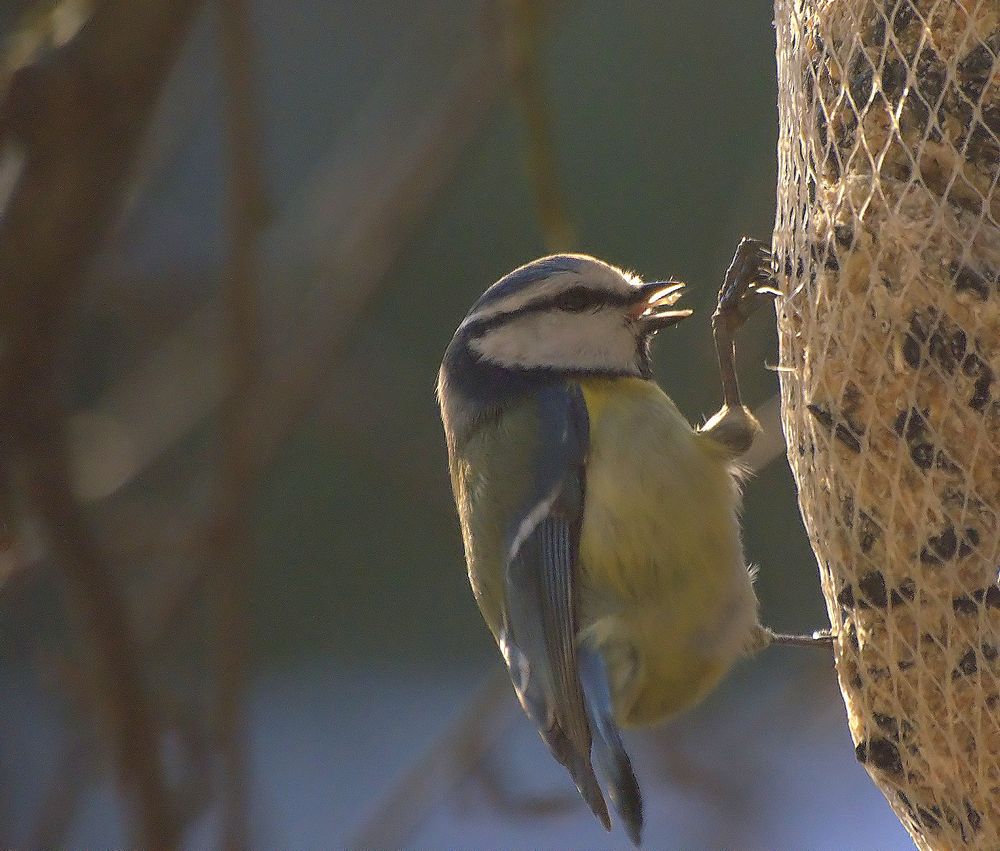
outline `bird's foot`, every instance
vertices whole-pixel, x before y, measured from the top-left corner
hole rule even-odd
[[[770,302],[781,293],[774,286],[771,252],[765,242],[744,236],[740,242],[725,276],[724,282],[720,290],[713,322],[723,322],[730,335],[742,326],[753,312],[766,302]]]

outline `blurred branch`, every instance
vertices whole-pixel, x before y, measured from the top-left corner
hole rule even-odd
[[[235,851],[248,847],[246,790],[248,766],[246,754],[245,692],[249,666],[249,593],[255,557],[251,516],[257,468],[250,418],[251,399],[260,375],[260,349],[257,248],[266,213],[253,68],[255,50],[246,0],[219,0],[220,37],[225,93],[225,118],[229,155],[229,261],[223,289],[228,325],[224,353],[229,391],[220,411],[221,468],[219,501],[214,531],[216,550],[216,698],[218,733],[222,762],[222,848]]]
[[[87,264],[107,232],[124,193],[129,170],[163,82],[198,4],[195,0],[130,2],[107,0],[94,6],[66,36],[5,64],[4,88],[0,97],[0,141],[19,150],[20,168],[0,220],[0,275],[7,297],[1,326],[5,344],[0,365],[0,427],[30,510],[42,520],[65,582],[67,595],[92,647],[95,688],[103,696],[123,797],[135,806],[135,845],[168,848],[176,842],[177,826],[162,771],[157,723],[143,684],[133,633],[124,601],[73,497],[62,391],[65,308],[85,282]]]
[[[576,236],[559,183],[551,126],[551,106],[546,95],[539,53],[545,7],[534,0],[506,0],[510,18],[510,59],[512,79],[526,127],[525,156],[528,174],[533,186],[540,227],[547,250],[554,252],[571,250],[576,242]]]
[[[306,181],[309,193],[282,216],[263,247],[261,289],[277,303],[269,313],[268,339],[282,341],[265,357],[268,367],[248,405],[256,438],[258,466],[263,468],[336,368],[351,331],[385,281],[396,259],[458,167],[461,157],[504,89],[507,68],[500,51],[498,28],[485,14],[475,35],[453,46],[447,80],[435,89],[430,102],[410,90],[412,70],[405,54],[384,87],[392,94],[363,117],[359,131],[347,133],[327,162]],[[211,302],[196,310],[164,345],[90,409],[77,415],[89,424],[77,433],[73,448],[82,475],[76,484],[82,497],[100,500],[126,485],[214,410],[226,396],[229,379],[221,362],[221,305]],[[287,316],[292,282],[304,274],[313,281],[312,289],[296,302],[296,316]],[[87,458],[119,458],[119,462],[95,468]],[[419,57],[426,46],[417,43],[412,54]],[[406,125],[407,133],[393,132]],[[483,7],[493,11],[493,0]]]
[[[341,352],[354,323],[384,281],[394,261],[460,163],[461,156],[504,90],[508,69],[501,52],[496,0],[480,3],[479,28],[447,51],[451,59],[446,81],[434,89],[431,103],[411,86],[413,58],[427,55],[427,35],[439,29],[432,15],[418,43],[400,51],[399,59],[354,130],[346,132],[329,159],[305,183],[309,193],[284,214],[264,248],[262,289],[279,297],[278,307],[291,302],[288,285],[305,269],[315,284],[293,319],[277,309],[267,337],[282,340],[248,408],[255,409],[259,467],[264,468],[297,420],[336,374]],[[222,360],[222,307],[214,300],[197,309],[151,357],[105,393],[96,405],[73,416],[71,434],[75,491],[82,500],[102,500],[127,485],[200,422],[225,399],[228,379]],[[19,545],[4,563],[10,575],[25,575],[24,559],[36,564],[44,550]],[[172,624],[200,577],[196,577],[176,594],[163,621]],[[392,132],[398,125],[409,128],[406,134]]]
[[[53,780],[38,813],[29,847],[48,848],[65,845],[65,835],[83,798],[89,792],[102,763],[91,729],[71,729],[68,734]],[[211,799],[211,772],[207,755],[210,749],[199,714],[166,692],[160,698],[158,708],[163,728],[185,746],[186,764],[182,772],[184,778],[173,800],[179,825],[191,824],[205,811]],[[42,680],[56,688],[71,707],[67,717],[81,719],[81,726],[86,727],[83,719],[100,716],[103,696],[96,691],[89,658],[72,658],[42,651],[37,655],[36,666]],[[174,763],[181,757],[181,751],[174,748]],[[143,652],[151,649],[143,644]]]
[[[439,737],[426,753],[401,774],[389,791],[376,805],[361,827],[345,846],[349,848],[395,848],[406,847],[413,834],[435,806],[447,796],[486,756],[517,716],[518,706],[513,697],[509,676],[505,669],[498,669],[487,677],[470,697],[464,709]]]
[[[352,330],[385,282],[395,262],[426,215],[439,191],[449,182],[463,154],[502,89],[504,75],[493,44],[488,41],[462,46],[448,87],[402,136],[407,146],[402,150],[388,150],[385,160],[363,162],[360,169],[372,179],[365,182],[351,220],[333,239],[317,243],[327,250],[317,259],[316,271],[325,285],[305,304],[304,321],[296,333],[297,343],[272,358],[259,395],[252,403],[258,416],[256,457],[261,468],[267,466],[293,426],[308,411],[331,373],[337,369]],[[340,207],[334,200],[348,180],[330,181],[327,197],[321,201],[325,209]]]

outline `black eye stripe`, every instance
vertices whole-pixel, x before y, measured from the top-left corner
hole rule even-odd
[[[553,308],[580,311],[590,309],[597,309],[610,306],[625,307],[632,303],[632,298],[628,295],[590,289],[582,286],[572,288],[549,298],[537,301],[526,306],[525,311],[543,311]]]
[[[572,312],[579,312],[595,306],[599,306],[602,302],[595,297],[595,293],[582,287],[574,287],[554,297],[553,302],[557,308]]]
[[[549,311],[553,309],[565,310],[569,312],[581,312],[610,306],[623,308],[635,303],[635,296],[631,294],[610,292],[590,289],[579,285],[556,295],[530,302],[514,310],[496,314],[468,325],[465,330],[469,338],[477,338],[494,329],[522,316]],[[565,298],[566,304],[561,303]]]

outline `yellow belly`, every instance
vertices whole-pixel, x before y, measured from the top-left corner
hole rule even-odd
[[[651,724],[694,704],[713,688],[741,653],[757,620],[757,604],[744,561],[737,517],[740,494],[725,454],[709,437],[696,433],[656,383],[634,379],[592,379],[581,382],[590,418],[590,452],[587,463],[586,504],[581,535],[580,572],[581,639],[599,646],[608,665],[618,722],[624,725]]]

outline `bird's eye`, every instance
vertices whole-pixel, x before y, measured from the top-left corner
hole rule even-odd
[[[585,310],[593,304],[593,300],[589,292],[583,288],[573,288],[559,295],[555,300],[555,304],[558,309],[573,312],[580,312]]]

